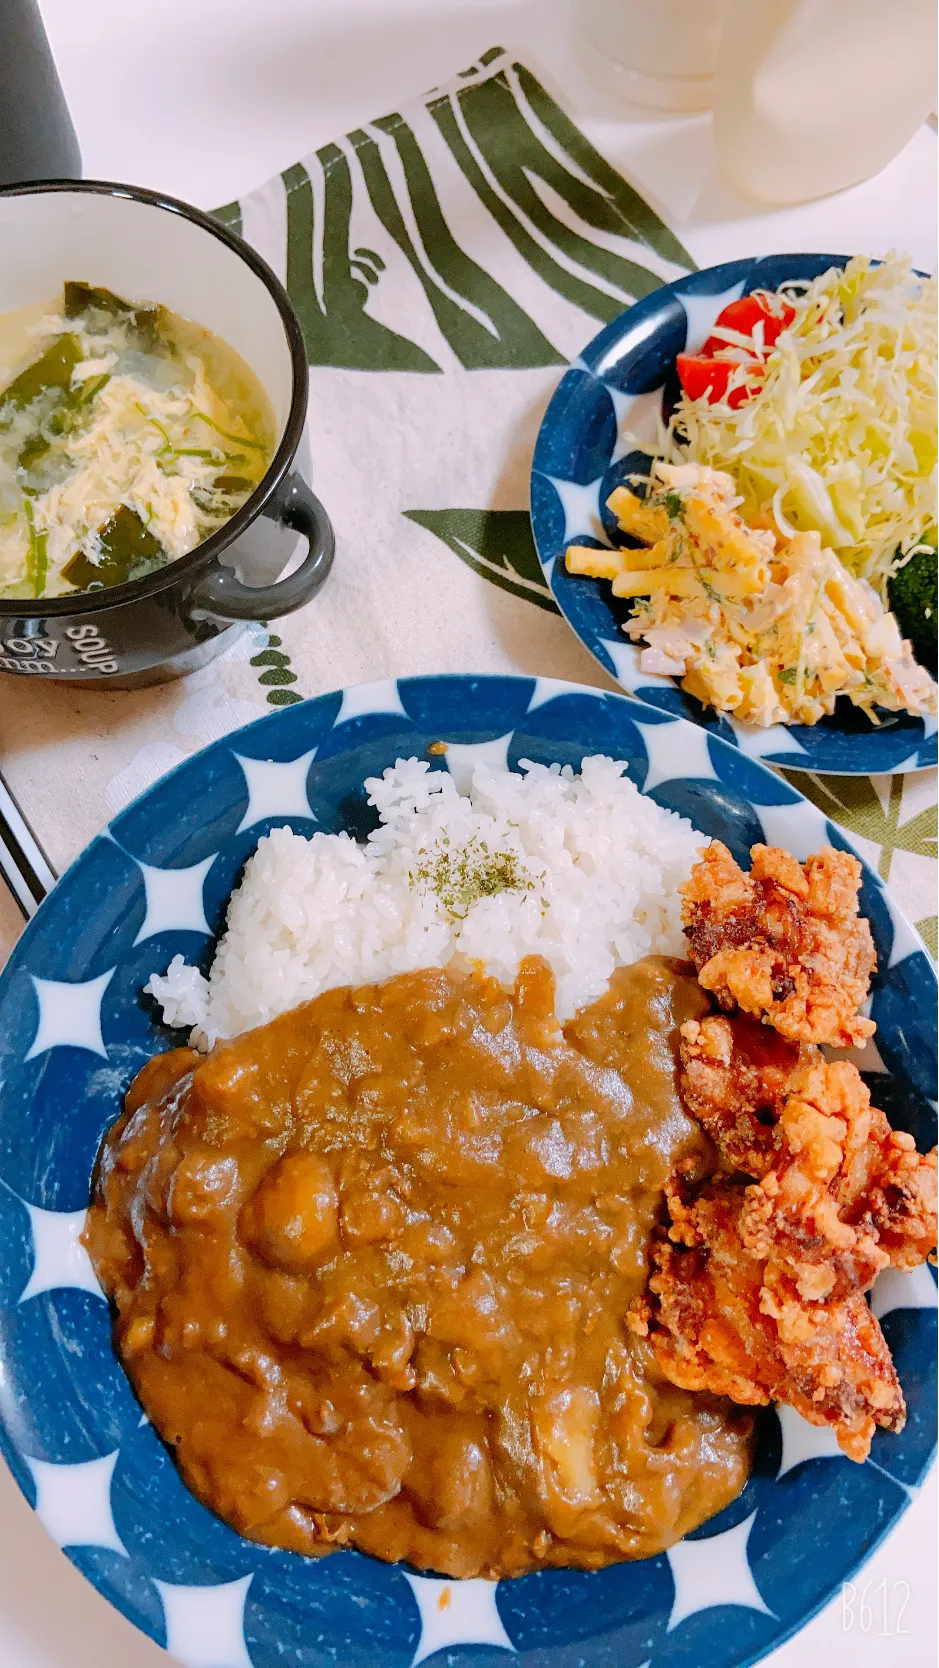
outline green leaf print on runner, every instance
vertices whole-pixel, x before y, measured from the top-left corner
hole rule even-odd
[[[587,237],[589,228],[640,243],[666,260],[693,269],[695,262],[669,230],[564,115],[525,66],[512,64],[491,77],[433,98],[428,106],[445,140],[473,188],[518,250],[544,281],[579,308],[601,321],[612,320],[631,301],[643,297],[664,282],[661,275]],[[555,143],[550,149],[538,129],[547,128]],[[571,166],[557,158],[558,147],[569,153]],[[590,276],[605,281],[608,288],[590,282]],[[582,231],[570,223],[580,220]]]
[[[558,613],[558,608],[544,579],[533,541],[529,513],[525,510],[485,510],[466,508],[411,510],[403,512],[408,519],[425,528],[441,540],[475,572],[509,593],[527,600],[548,611]]]
[[[212,216],[224,226],[240,237],[242,234],[242,216],[239,202],[235,200],[212,211]]]
[[[525,368],[566,363],[528,315],[489,274],[474,262],[457,243],[443,215],[427,164],[410,128],[398,115],[379,119],[374,125],[391,138],[400,156],[423,254],[423,261],[409,235],[376,142],[360,130],[351,134],[376,213],[409,261],[427,297],[439,326],[464,368],[503,367]]]
[[[313,187],[308,171],[299,163],[282,174],[287,195],[287,288],[301,324],[309,363],[349,369],[437,372],[441,367],[418,345],[373,318],[364,310],[370,294],[369,271],[375,270],[375,262],[364,264],[361,251],[350,252],[350,225],[352,210],[352,183],[347,157],[336,145],[330,145],[317,152],[325,177],[324,209],[318,221],[315,215]],[[314,248],[321,250],[321,294],[317,290],[314,275]]]
[[[887,800],[883,803],[872,781],[868,777],[819,776],[808,773],[782,771],[783,776],[799,791],[806,795],[831,820],[838,823],[847,831],[880,846],[878,872],[884,881],[888,881],[895,852],[904,852],[935,859],[937,839],[937,806],[928,806],[905,821],[901,821],[905,777],[898,775],[890,778]]]
[[[264,669],[259,672],[258,682],[267,689],[266,701],[273,706],[281,707],[300,702],[304,697],[286,686],[297,682],[297,676],[291,668],[289,655],[281,650],[282,640],[279,636],[269,633],[266,648],[250,659],[250,666]]]
[[[249,196],[215,211],[222,223],[254,239],[284,278],[300,319],[310,364],[352,370],[439,373],[448,368],[441,341],[465,369],[529,369],[562,365],[590,333],[589,320],[606,320],[694,262],[653,210],[578,130],[529,70],[496,47],[447,87],[436,90],[402,113],[385,116],[322,148]]]
[[[590,143],[576,125],[546,92],[533,74],[522,63],[514,63],[506,73],[510,83],[514,77],[532,112],[569,156],[573,165],[592,180],[609,205],[608,215],[604,214],[603,203],[592,199],[591,208],[600,218],[594,221],[588,214],[583,217],[600,228],[623,233],[656,253],[665,260],[690,270],[695,270],[696,264],[690,254],[650,206]],[[579,199],[574,205],[581,212]]]

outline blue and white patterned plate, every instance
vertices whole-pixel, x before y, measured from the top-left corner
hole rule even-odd
[[[372,823],[362,779],[442,738],[452,745],[432,767],[462,769],[476,756],[515,768],[520,758],[579,765],[585,753],[603,752],[628,761],[633,780],[661,804],[684,813],[743,858],[754,840],[782,842],[802,858],[826,840],[845,847],[842,834],[780,778],[700,728],[620,696],[542,679],[458,676],[406,679],[329,694],[266,717],[195,755],[122,812],[61,879],[19,942],[0,985],[0,1441],[18,1483],[51,1535],[111,1603],[191,1668],[409,1668],[430,1658],[442,1668],[641,1668],[739,1668],[758,1659],[833,1596],[899,1516],[930,1463],[935,1431],[935,1284],[929,1269],[885,1277],[874,1294],[910,1406],[902,1436],[877,1433],[869,1462],[858,1467],[839,1455],[830,1436],[789,1413],[765,1413],[754,1472],[739,1500],[665,1555],[595,1573],[549,1571],[502,1583],[441,1581],[346,1550],[316,1561],[251,1544],[223,1525],[189,1495],[112,1353],[110,1315],[79,1239],[96,1151],[130,1080],[149,1056],[178,1040],[160,1024],[141,986],[178,952],[207,966],[231,889],[259,836],[276,824],[364,833]],[[881,966],[872,995],[879,1053],[868,1055],[876,1101],[924,1147],[933,1141],[936,980],[921,943],[867,868],[861,902],[871,921]]]
[[[545,578],[561,611],[578,638],[623,689],[657,708],[691,719],[750,756],[793,769],[848,775],[917,771],[937,764],[937,720],[884,713],[879,728],[846,700],[816,726],[776,726],[763,730],[720,717],[681,690],[676,680],[640,671],[638,648],[620,630],[630,605],[613,597],[608,582],[568,574],[562,556],[569,543],[606,544],[621,542],[614,517],[605,505],[611,491],[634,473],[648,473],[648,455],[628,448],[620,437],[625,426],[642,441],[656,437],[655,415],[677,398],[676,356],[702,347],[720,311],[731,301],[760,288],[774,290],[785,280],[810,279],[848,259],[843,255],[789,254],[731,262],[698,272],[659,288],[608,324],[570,365],[548,407],[535,446],[531,487],[531,517],[535,541]]]

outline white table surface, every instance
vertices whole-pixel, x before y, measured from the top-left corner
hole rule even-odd
[[[823,202],[767,213],[714,178],[708,117],[665,119],[619,110],[595,90],[571,47],[565,0],[40,0],[79,136],[87,176],[132,181],[211,207],[229,200],[333,137],[445,79],[494,43],[517,48],[552,81],[580,124],[674,227],[700,265],[771,249],[909,250],[921,267],[934,269],[936,242],[936,137],[926,127],[879,178]],[[162,1668],[167,1656],[106,1604],[51,1543],[0,1465],[0,1668]],[[936,1471],[857,1580],[857,1593],[838,1597],[797,1636],[766,1660],[767,1668],[932,1668],[936,1661]],[[860,1607],[866,1585],[870,1615]]]

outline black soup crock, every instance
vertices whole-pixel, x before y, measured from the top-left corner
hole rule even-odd
[[[333,562],[332,524],[310,486],[310,457],[305,428],[309,371],[301,329],[282,283],[253,249],[208,215],[182,202],[135,187],[105,182],[62,180],[0,190],[0,314],[56,295],[67,277],[99,285],[134,300],[157,302],[212,331],[234,347],[262,383],[274,413],[278,442],[269,470],[250,498],[228,523],[190,553],[141,579],[100,591],[33,600],[0,598],[0,671],[104,688],[135,687],[184,674],[221,652],[245,621],[269,621],[303,606],[321,586]]]

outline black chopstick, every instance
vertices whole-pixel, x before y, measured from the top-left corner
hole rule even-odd
[[[8,788],[0,776],[0,872],[26,920],[30,919],[47,893],[55,885],[56,875]]]

